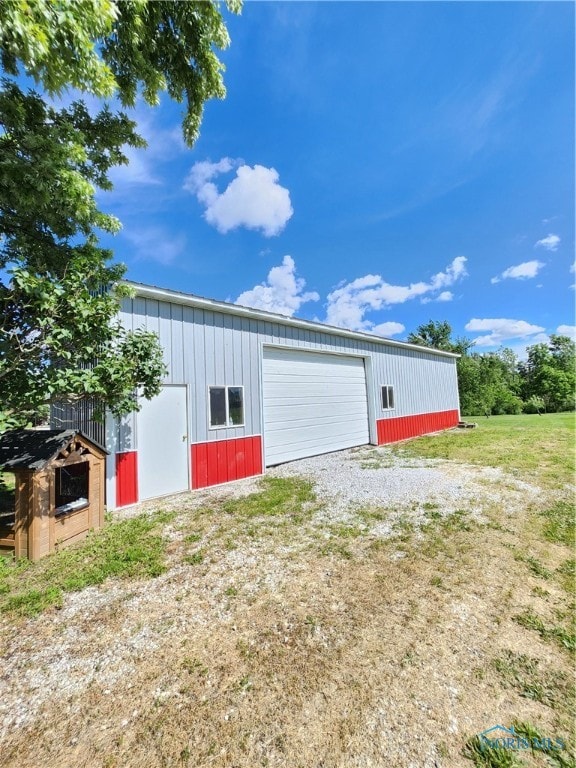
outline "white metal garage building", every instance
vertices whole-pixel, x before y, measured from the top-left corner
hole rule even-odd
[[[160,338],[168,373],[160,396],[143,403],[142,410],[118,423],[111,419],[106,423],[107,471],[107,504],[110,509],[170,493],[214,485],[262,473],[264,467],[296,459],[368,443],[383,444],[455,426],[459,419],[456,355],[346,330],[130,282],[136,296],[123,300],[121,319],[127,328],[154,330]]]

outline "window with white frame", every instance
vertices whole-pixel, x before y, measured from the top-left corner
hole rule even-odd
[[[210,428],[244,426],[243,386],[211,386],[209,389],[209,420]]]
[[[382,409],[385,410],[394,409],[394,395],[393,386],[389,385],[386,385],[381,387],[382,395]]]

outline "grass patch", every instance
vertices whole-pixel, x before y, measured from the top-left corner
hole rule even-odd
[[[576,559],[570,558],[563,562],[556,572],[560,582],[565,591],[571,595],[576,594]]]
[[[543,530],[544,537],[548,541],[566,545],[564,546],[574,547],[576,540],[576,523],[573,500],[569,502],[564,500],[558,502],[551,507],[541,512],[541,514],[545,519]]]
[[[254,518],[281,517],[286,518],[288,522],[297,523],[303,521],[316,501],[316,495],[314,491],[312,482],[301,478],[282,478],[264,477],[260,482],[260,491],[238,499],[228,499],[221,504],[220,508],[226,513],[244,520],[249,520]]]
[[[199,565],[203,563],[204,559],[204,554],[202,550],[197,551],[184,557],[184,562],[190,565]]]
[[[3,561],[0,567],[0,611],[25,616],[33,616],[49,608],[62,605],[63,593],[79,591],[89,586],[101,584],[108,578],[153,578],[164,572],[165,542],[160,531],[161,526],[171,520],[173,515],[158,511],[155,515],[144,515],[110,524],[100,531],[91,533],[83,544],[54,553],[35,563],[24,561],[14,564]]]
[[[347,547],[342,543],[336,540],[329,540],[327,543],[320,547],[320,554],[324,556],[336,555],[348,560],[353,559],[353,554],[348,547]]]
[[[386,468],[392,468],[396,464],[394,456],[386,449],[370,448],[372,449],[362,449],[352,454],[350,458],[359,463],[361,469],[369,469],[376,470]]]
[[[517,552],[514,557],[517,561],[525,563],[532,574],[537,577],[547,580],[553,578],[554,573],[540,563],[537,559],[530,555],[526,555],[521,552]]]
[[[572,653],[576,652],[576,635],[570,632],[563,627],[559,626],[546,626],[540,617],[528,610],[523,613],[512,617],[520,626],[537,632],[543,640],[550,642],[554,642],[562,648]]]
[[[473,430],[457,430],[406,442],[400,446],[390,448],[396,452],[416,456],[454,460],[482,466],[499,467],[512,474],[547,487],[559,487],[574,480],[574,452],[566,447],[574,445],[574,413],[560,413],[541,415],[498,416],[477,419],[479,426]]]
[[[463,751],[463,756],[472,761],[477,768],[519,768],[525,764],[517,758],[516,754],[509,749],[498,747],[493,747],[484,743],[477,735],[466,742]]]
[[[502,657],[497,658],[492,661],[492,666],[499,674],[505,686],[517,690],[521,697],[536,701],[554,709],[561,709],[570,713],[574,712],[574,691],[567,678],[565,673],[555,670],[543,670],[540,660],[508,650]]]
[[[342,539],[354,539],[360,537],[364,532],[360,527],[352,525],[341,524],[331,525],[329,529],[331,536]]]
[[[463,750],[463,755],[474,763],[477,768],[519,768],[526,765],[522,757],[528,758],[540,754],[545,755],[548,765],[557,768],[574,768],[575,762],[572,756],[566,753],[566,745],[562,740],[558,741],[555,737],[545,736],[531,723],[519,721],[513,721],[511,728],[516,736],[511,738],[518,738],[522,749],[493,745],[476,736],[467,741]]]
[[[573,756],[569,754],[565,754],[565,746],[564,742],[558,743],[555,737],[545,736],[534,726],[530,723],[521,721],[513,721],[513,727],[518,736],[526,740],[532,745],[531,754],[541,753],[547,756],[548,761],[548,765],[558,768],[576,768],[576,762]]]

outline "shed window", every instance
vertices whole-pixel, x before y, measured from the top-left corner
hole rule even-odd
[[[209,387],[210,423],[210,428],[240,426],[244,425],[243,392],[243,387],[239,386],[225,386],[221,387]]]
[[[89,462],[81,462],[57,468],[55,473],[56,485],[55,502],[56,512],[60,514],[77,510],[88,505],[89,483]]]
[[[382,386],[382,410],[394,409],[394,397],[393,386],[387,385]]]

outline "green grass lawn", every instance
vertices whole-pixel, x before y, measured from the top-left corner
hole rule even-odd
[[[476,429],[452,431],[411,441],[395,446],[394,450],[429,458],[442,458],[486,466],[499,467],[515,476],[549,488],[561,488],[567,483],[574,482],[575,470],[574,430],[576,421],[574,413],[558,413],[558,414],[479,417],[468,417],[466,421],[474,421],[478,425]]]
[[[142,515],[129,519],[108,524],[100,531],[91,533],[82,544],[56,552],[34,563],[24,559],[14,564],[10,558],[0,558],[0,611],[23,616],[33,616],[48,608],[62,606],[64,593],[79,591],[89,586],[101,584],[108,578],[154,578],[165,571],[165,556],[166,542],[162,534],[163,526],[172,520],[173,515],[159,511],[152,515]]]

